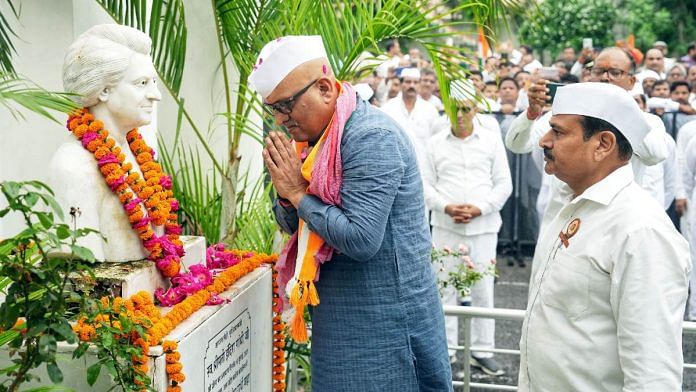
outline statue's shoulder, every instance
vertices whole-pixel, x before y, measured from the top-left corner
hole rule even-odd
[[[52,157],[50,164],[52,170],[57,173],[75,173],[90,174],[98,172],[97,164],[96,160],[92,154],[82,146],[80,142],[76,140],[71,140],[60,145]]]

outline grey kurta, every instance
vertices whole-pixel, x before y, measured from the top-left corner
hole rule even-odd
[[[321,303],[312,309],[312,392],[371,391],[450,391],[452,379],[446,344],[443,312],[430,264],[431,240],[425,217],[422,185],[414,150],[406,134],[388,116],[359,99],[357,108],[346,125],[341,143],[343,168],[342,207],[327,205],[314,196],[304,196],[297,211],[276,205],[275,211],[278,222],[286,230],[296,230],[298,213],[308,226],[338,251],[321,268],[317,287]]]

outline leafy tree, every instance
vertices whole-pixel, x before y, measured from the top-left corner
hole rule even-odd
[[[550,50],[554,58],[565,47],[570,46],[577,48],[582,47],[582,38],[592,38],[595,47],[602,47],[613,45],[612,27],[614,26],[617,16],[617,12],[611,0],[577,0],[573,1],[559,0],[546,0],[537,7],[532,9],[531,13],[523,22],[519,30],[521,41],[539,50]]]
[[[652,47],[653,43],[657,40],[662,40],[673,28],[671,21],[672,16],[668,10],[659,7],[654,0],[625,0],[621,3],[620,8],[625,11],[618,16],[617,21],[621,31],[625,31],[624,37],[632,33],[635,37],[635,46],[644,51]]]
[[[668,43],[671,55],[675,57],[679,57],[685,54],[687,45],[692,41],[696,40],[696,1],[692,0],[653,0],[659,8],[670,10],[672,17],[665,25],[669,28],[665,31],[664,36],[658,38]]]

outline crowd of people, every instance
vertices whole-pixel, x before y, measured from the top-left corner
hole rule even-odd
[[[530,107],[529,93],[548,82],[564,85],[592,81],[624,81],[620,85],[630,92],[664,143],[654,142],[654,161],[631,159],[636,181],[668,211],[686,239],[690,239],[689,208],[696,168],[696,154],[688,147],[696,128],[696,111],[696,42],[689,44],[687,53],[677,58],[669,58],[667,45],[660,40],[644,53],[620,44],[610,62],[603,62],[600,49],[585,47],[578,52],[569,46],[546,68],[528,45],[515,48],[503,45],[502,50],[468,66],[468,79],[477,100],[464,120],[465,138],[458,138],[451,128],[439,95],[438,80],[430,62],[414,47],[403,56],[398,40],[386,44],[386,60],[368,77],[355,82],[361,96],[392,117],[413,140],[423,179],[426,205],[435,246],[456,248],[461,243],[471,250],[471,256],[479,269],[495,259],[498,236],[515,223],[528,229],[526,235],[535,240],[548,205],[552,200],[553,176],[544,173],[543,149],[537,148],[538,139],[549,129],[550,102],[532,108],[542,115],[528,126],[539,136],[532,142],[515,140],[520,131],[515,129],[514,120]],[[494,307],[493,280],[485,278],[473,288],[471,298],[458,298],[453,288],[442,290],[443,304],[455,304],[471,301],[473,306]],[[493,348],[494,324],[493,320],[473,320],[472,341],[476,347]],[[491,375],[503,374],[501,367],[486,353],[474,352],[472,362]],[[448,344],[455,345],[458,338],[456,317],[447,317]],[[522,197],[514,211],[509,206],[514,183]],[[453,257],[441,275],[455,270],[459,261]],[[688,314],[688,319],[696,321],[696,298]]]
[[[532,266],[528,306],[522,332],[519,390],[679,390],[682,376],[681,329],[690,284],[693,289],[689,243],[696,202],[692,197],[696,170],[696,125],[694,114],[696,44],[689,45],[689,53],[670,64],[661,41],[645,53],[621,45],[600,50],[587,46],[576,56],[575,48],[566,48],[550,66],[544,66],[526,45],[481,59],[481,69],[471,65],[466,79],[448,80],[450,97],[456,104],[456,120],[453,124],[445,114],[436,73],[415,47],[403,56],[398,41],[387,43],[387,59],[367,78],[352,85],[335,80],[319,37],[284,37],[266,44],[250,79],[279,125],[285,126],[294,144],[279,132],[268,135],[263,157],[278,196],[273,208],[279,225],[291,236],[279,260],[280,277],[296,312],[290,330],[298,337],[305,306],[312,306],[312,390],[451,390],[451,363],[458,359],[447,346],[458,345],[456,317],[444,319],[441,304],[457,304],[462,300],[451,286],[438,294],[433,274],[453,272],[462,259],[450,258],[444,271],[431,271],[430,247],[467,247],[475,269],[494,264],[506,200],[528,187],[527,207],[537,243]],[[505,373],[488,349],[494,346],[495,325],[492,320],[473,321],[471,345],[479,348],[466,361],[494,376]],[[486,276],[471,289],[472,306],[494,307],[494,280]],[[671,222],[665,212],[672,206],[680,219]],[[687,319],[696,318],[696,306],[688,306]]]

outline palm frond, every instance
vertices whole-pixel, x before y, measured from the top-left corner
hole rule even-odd
[[[281,36],[283,31],[278,21],[282,16],[281,7],[289,7],[285,4],[293,3],[293,1],[271,0],[215,0],[215,6],[218,18],[221,25],[221,30],[229,51],[240,74],[240,86],[246,85],[246,80],[253,67],[258,53],[264,44],[273,39]]]
[[[271,200],[272,185],[263,183],[265,179],[262,175],[256,182],[251,190],[249,195],[239,195],[238,199],[239,203],[237,213],[237,218],[236,227],[245,229],[238,232],[234,240],[234,247],[238,249],[246,249],[258,252],[271,253],[278,251],[274,247],[274,242],[278,229],[272,209],[272,198]],[[242,189],[248,189],[248,175],[245,175],[242,181]]]
[[[172,190],[176,199],[180,202],[179,219],[185,234],[205,236],[208,243],[215,243],[219,241],[220,235],[220,224],[221,204],[219,172],[215,171],[211,173],[204,172],[203,165],[199,152],[190,148],[186,151],[180,144],[171,151],[167,150],[161,137],[159,141],[161,162],[164,170],[173,177],[173,186]]]
[[[40,87],[32,82],[12,73],[6,73],[0,72],[0,104],[8,109],[16,119],[24,119],[23,114],[18,110],[17,105],[22,107],[59,123],[51,114],[48,110],[52,110],[66,113],[76,108],[75,104],[70,98],[70,94],[60,93],[48,91]]]
[[[17,53],[13,43],[11,37],[16,35],[9,23],[7,17],[0,11],[0,72],[5,73],[14,73],[15,71],[11,61],[13,53]],[[19,13],[12,0],[8,0],[7,3],[11,11],[15,18],[19,18]]]
[[[155,66],[162,81],[174,96],[178,96],[181,86],[185,60],[187,32],[183,0],[169,0],[153,1],[149,17],[150,25],[146,31],[147,9],[147,0],[96,0],[116,22],[136,28],[147,33],[152,40],[152,53]]]

